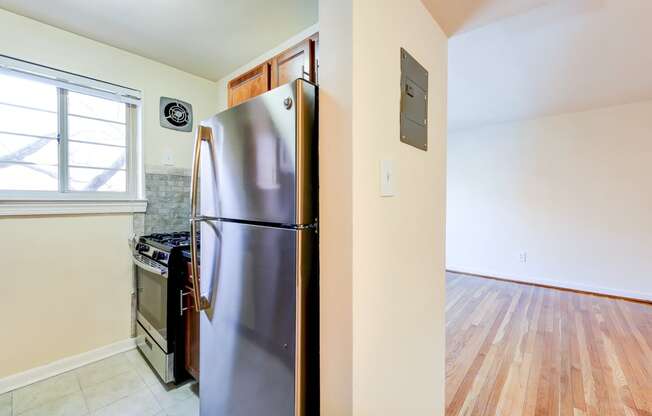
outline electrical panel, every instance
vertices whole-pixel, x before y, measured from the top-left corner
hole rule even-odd
[[[427,117],[428,111],[428,71],[414,59],[405,49],[401,48],[401,93],[400,116],[400,141],[407,144],[422,150],[427,151],[428,146],[427,127],[428,121]]]

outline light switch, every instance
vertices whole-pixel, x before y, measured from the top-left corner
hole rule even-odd
[[[383,197],[391,197],[395,195],[395,189],[394,168],[392,160],[381,160],[380,165],[380,195]]]

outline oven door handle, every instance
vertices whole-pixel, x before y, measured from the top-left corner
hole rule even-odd
[[[133,255],[133,263],[138,267],[142,269],[157,275],[167,278],[167,271],[163,269],[152,266],[144,262],[137,257]]]
[[[194,145],[190,195],[191,203],[190,211],[191,215],[190,222],[191,233],[190,242],[191,253],[192,293],[196,312],[211,308],[211,302],[208,297],[202,295],[199,280],[198,255],[197,248],[197,223],[203,219],[199,214],[198,209],[198,185],[201,156],[202,140],[211,144],[213,140],[212,128],[204,126],[199,126],[196,133],[196,137]]]

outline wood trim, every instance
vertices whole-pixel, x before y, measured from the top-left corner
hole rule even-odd
[[[633,302],[652,305],[652,300],[604,293],[593,291],[577,289],[536,282],[531,282],[512,278],[486,275],[473,272],[468,272],[451,269],[446,269],[446,272],[494,280],[507,282],[538,287],[558,290],[580,294],[590,295]]]

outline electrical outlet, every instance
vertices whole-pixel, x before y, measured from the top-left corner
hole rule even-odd
[[[523,264],[527,263],[527,259],[528,255],[527,252],[524,251],[519,254],[519,259],[520,263],[524,263]]]
[[[163,153],[163,165],[168,166],[173,166],[174,164],[174,156],[171,150],[172,149],[165,149]]]

